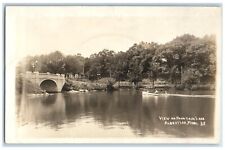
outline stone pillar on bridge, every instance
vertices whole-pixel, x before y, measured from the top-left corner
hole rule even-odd
[[[57,76],[56,83],[57,81],[57,89],[58,91],[56,92],[61,92],[63,87],[65,83],[65,75],[63,74],[56,74]]]

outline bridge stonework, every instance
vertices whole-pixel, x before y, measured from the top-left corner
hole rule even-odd
[[[61,92],[63,87],[65,83],[65,78],[64,74],[54,74],[46,73],[32,72],[34,73],[30,72],[26,72],[26,74],[25,78],[31,81],[32,83],[37,84],[41,87],[41,84],[46,81],[50,81],[49,80],[54,82],[56,86],[56,88],[52,91],[50,92]]]

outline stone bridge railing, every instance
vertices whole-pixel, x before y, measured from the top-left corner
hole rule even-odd
[[[64,79],[65,77],[65,75],[63,74],[53,74],[46,72],[48,73],[43,73],[35,72],[31,73],[33,72],[26,72],[26,78],[31,78],[29,79],[36,78],[44,78],[49,79],[47,78],[56,79]]]

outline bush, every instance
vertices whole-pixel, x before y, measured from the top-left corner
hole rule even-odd
[[[88,82],[77,81],[67,80],[66,83],[71,87],[66,87],[74,90],[86,89],[89,90],[105,90],[107,86],[107,84],[105,83],[101,83],[88,81]]]
[[[216,87],[212,84],[206,84],[202,85],[203,84],[199,85],[192,85],[191,90],[214,90],[215,88],[213,87]]]
[[[109,82],[113,84],[117,81],[113,78],[102,78],[96,81],[97,83],[108,84]]]
[[[185,85],[183,84],[179,84],[181,85],[176,85],[175,88],[177,90],[184,90],[185,89]]]

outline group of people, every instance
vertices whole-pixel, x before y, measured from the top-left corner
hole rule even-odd
[[[161,93],[163,92],[159,92],[155,87],[154,91],[155,89],[154,93],[157,94]],[[167,90],[163,91],[166,93],[164,94],[167,94]]]

